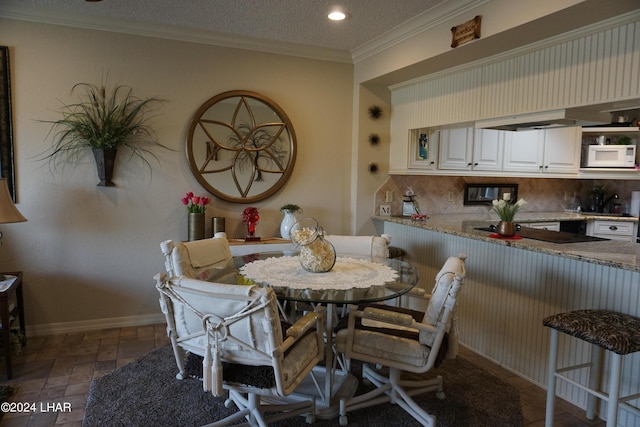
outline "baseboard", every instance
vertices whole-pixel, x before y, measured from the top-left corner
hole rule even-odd
[[[114,318],[99,319],[73,322],[57,323],[37,325],[27,325],[26,330],[27,336],[40,336],[69,333],[85,332],[88,331],[115,328],[130,327],[150,325],[167,322],[163,313],[155,314]]]

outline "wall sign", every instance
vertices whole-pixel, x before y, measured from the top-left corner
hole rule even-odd
[[[479,39],[481,35],[481,20],[482,16],[479,15],[474,18],[460,25],[451,28],[452,36],[452,42],[451,47],[454,48],[462,44],[466,43],[475,39]]]

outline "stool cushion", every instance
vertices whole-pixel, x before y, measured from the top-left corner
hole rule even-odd
[[[607,350],[623,355],[640,351],[640,319],[632,316],[607,310],[587,309],[555,314],[543,319],[543,325],[573,336],[599,346]]]

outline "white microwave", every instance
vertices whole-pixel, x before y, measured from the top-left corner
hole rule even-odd
[[[589,145],[588,150],[587,167],[625,168],[630,168],[635,167],[636,151],[636,145]]]

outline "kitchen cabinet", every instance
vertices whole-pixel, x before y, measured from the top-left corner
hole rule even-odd
[[[635,242],[635,230],[634,223],[629,221],[603,220],[592,220],[587,222],[587,235],[592,236],[605,238],[613,240],[618,240],[630,242]]]
[[[440,131],[433,129],[425,128],[409,129],[409,153],[407,165],[407,169],[433,170],[437,169],[437,165]]]
[[[470,170],[473,150],[473,127],[462,127],[460,128],[444,129],[440,131],[440,141],[438,169]]]
[[[504,165],[503,170],[509,172],[546,173],[565,174],[577,174],[580,162],[581,127],[562,127],[539,130],[530,130],[510,132],[505,141]]]
[[[496,130],[482,129],[475,129],[471,127],[444,129],[440,134],[439,160],[438,169],[447,170],[490,171],[498,171],[502,170],[505,133]]]
[[[558,221],[547,221],[545,222],[525,223],[521,223],[522,228],[523,227],[527,227],[546,230],[556,231],[560,231],[560,222]]]

